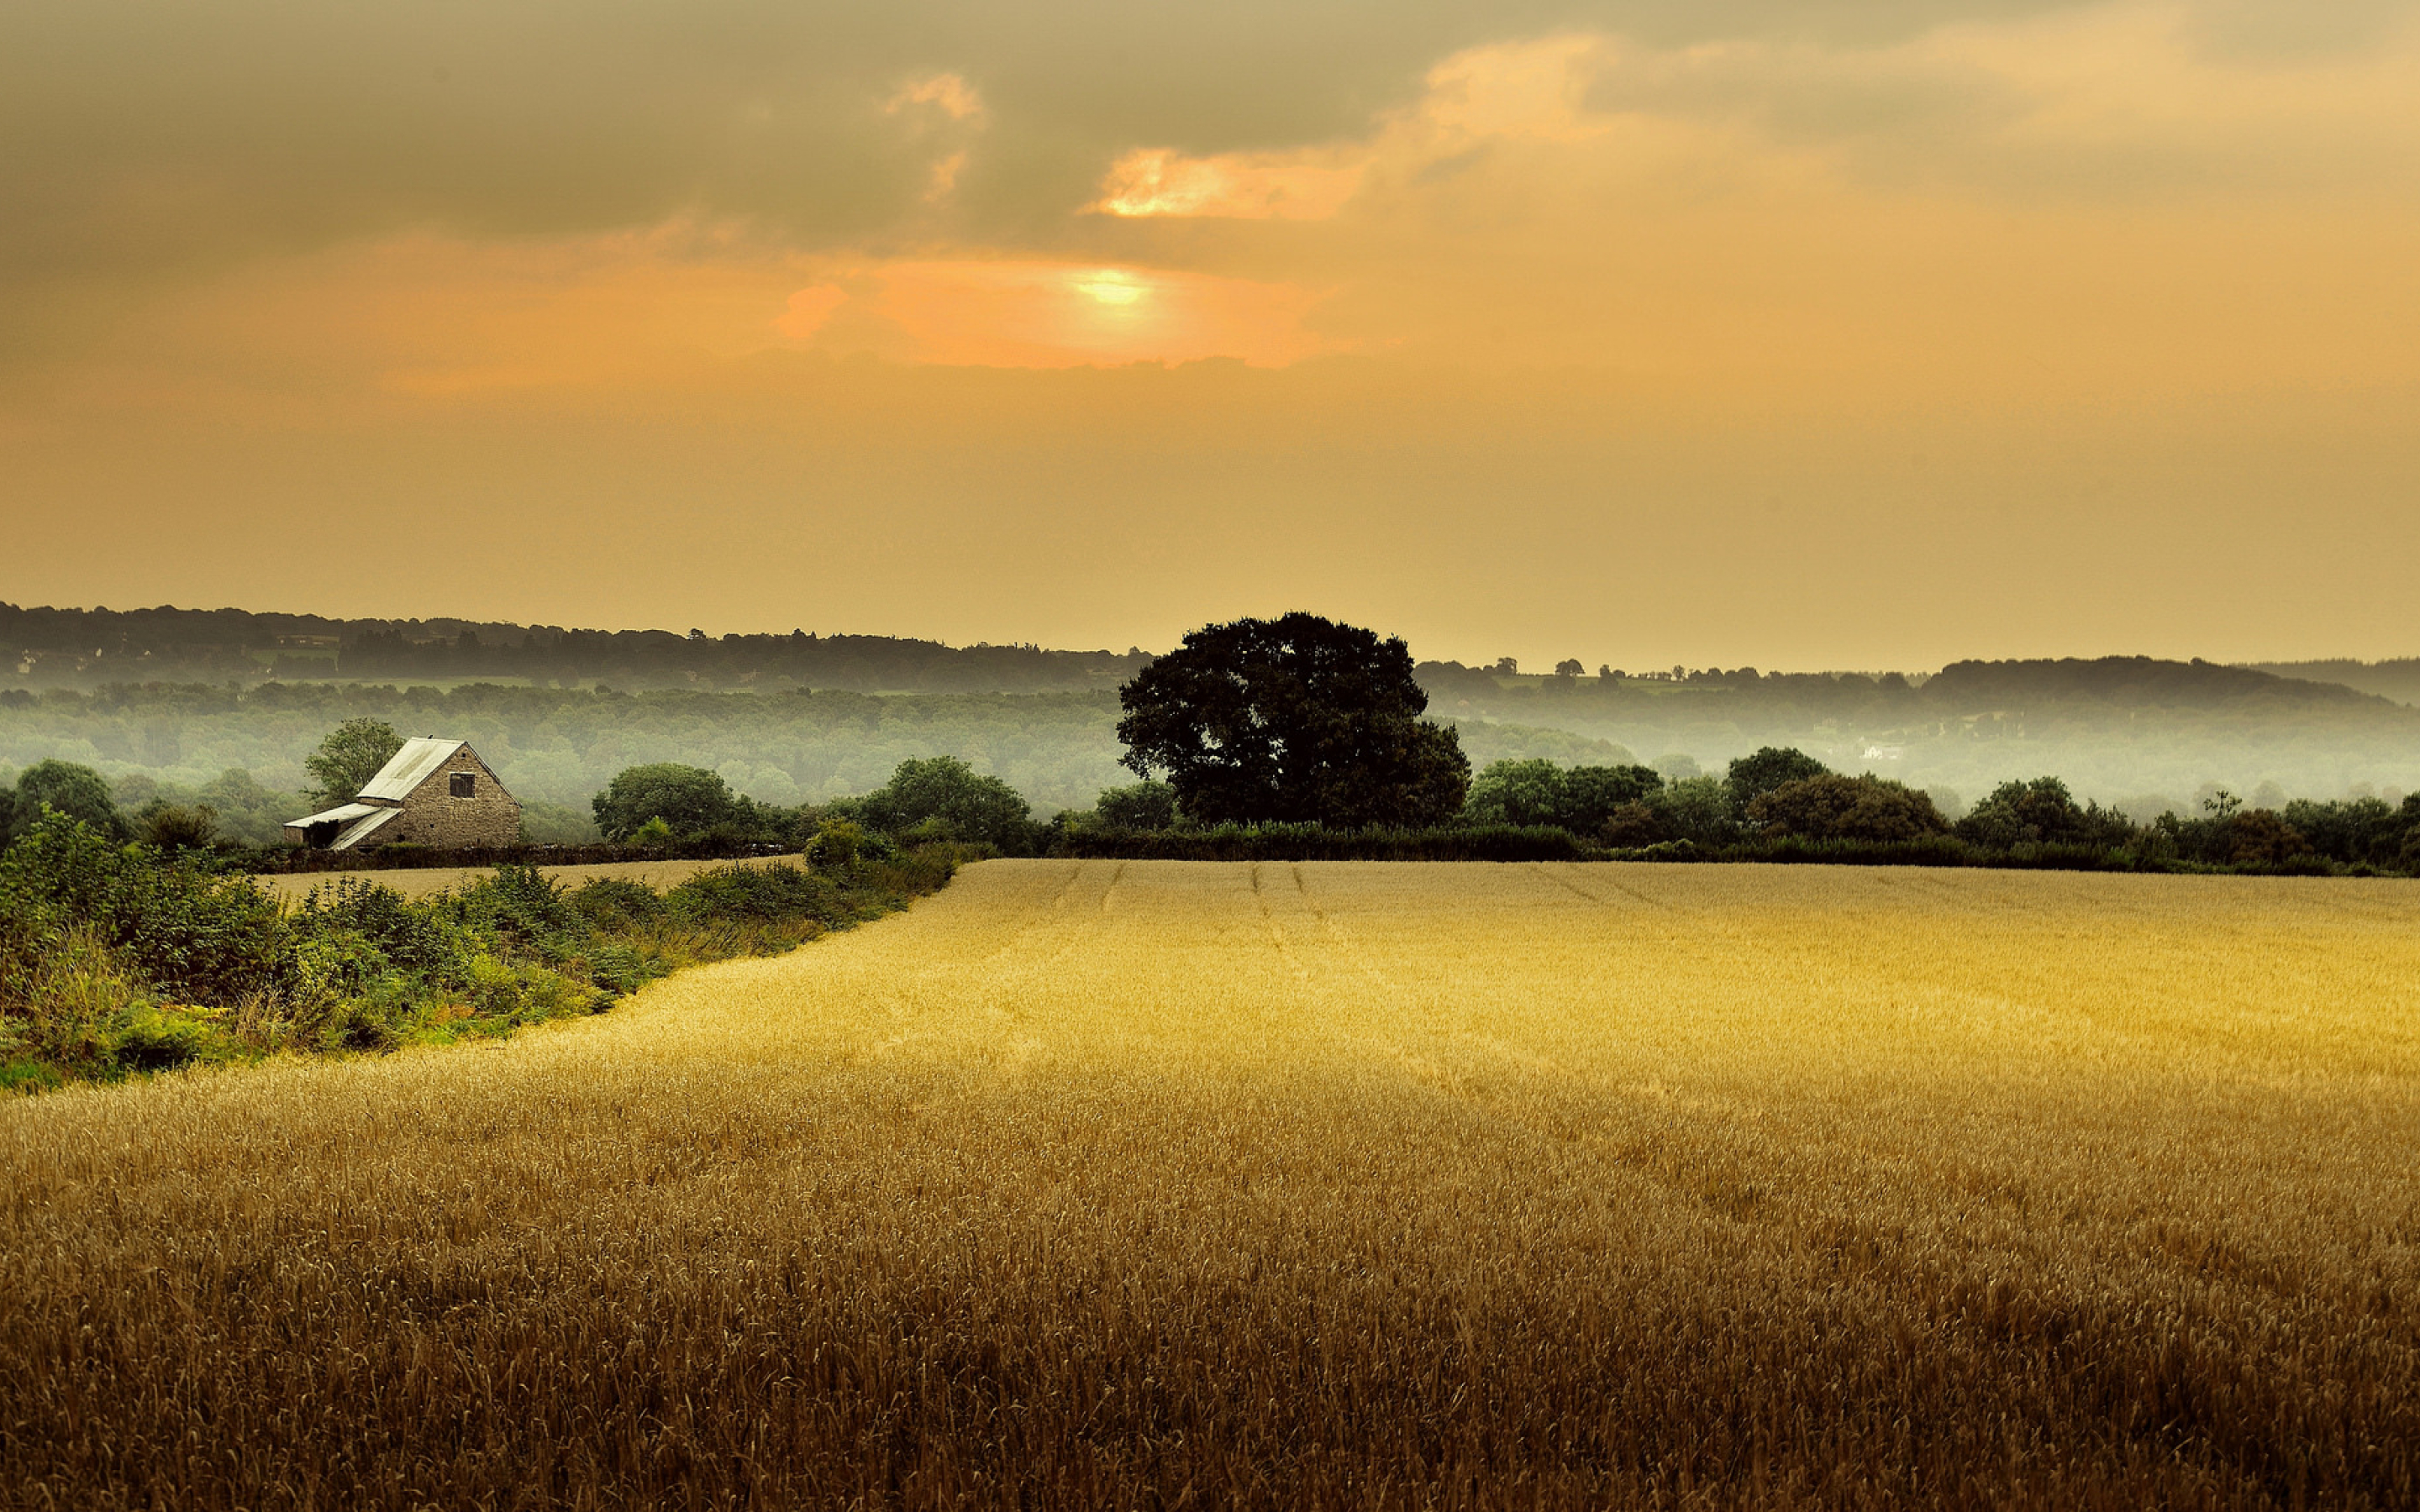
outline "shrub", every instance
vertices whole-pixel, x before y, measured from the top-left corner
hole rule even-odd
[[[216,837],[217,811],[208,804],[178,805],[155,800],[137,814],[135,830],[144,842],[164,851],[207,849]]]

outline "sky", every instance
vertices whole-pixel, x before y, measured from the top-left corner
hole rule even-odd
[[[2229,660],[2420,653],[2420,0],[1493,0],[807,4],[83,0],[0,15],[0,599],[20,603],[205,606],[722,631],[809,630],[1156,650],[1205,621],[1306,608],[1406,636],[1420,656],[1590,665],[1931,668],[1964,656],[2149,654]]]

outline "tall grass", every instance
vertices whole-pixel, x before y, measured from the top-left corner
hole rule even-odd
[[[722,962],[649,986],[624,1011],[540,1028],[490,1048],[191,1073],[0,1103],[0,1504],[29,1506],[1553,1506],[2404,1507],[2420,1495],[2420,891],[2406,883],[1893,869],[994,862],[908,914],[783,957]]]

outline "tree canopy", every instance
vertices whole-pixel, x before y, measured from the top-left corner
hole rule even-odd
[[[1198,629],[1122,688],[1118,737],[1129,748],[1124,764],[1145,779],[1163,771],[1187,816],[1202,823],[1316,823],[1338,827],[1442,823],[1462,809],[1470,770],[1454,733],[1422,721],[1428,697],[1413,678],[1413,662],[1404,640],[1296,611],[1274,620],[1245,619]]]
[[[1596,834],[1616,810],[1657,792],[1663,785],[1659,775],[1646,766],[1576,766],[1565,769],[1547,760],[1501,760],[1488,765],[1471,783],[1464,815],[1476,823],[1560,826],[1576,834]]]
[[[892,833],[907,833],[924,827],[938,839],[956,839],[988,843],[1014,851],[1030,821],[1030,805],[1013,787],[997,778],[979,774],[959,758],[943,756],[902,762],[885,787],[835,810],[852,810],[876,828]]]
[[[93,768],[59,760],[44,760],[30,766],[18,778],[13,799],[0,818],[7,822],[7,839],[33,827],[44,806],[88,825],[98,835],[123,841],[131,830],[116,808],[108,782]]]
[[[317,782],[316,795],[326,804],[344,804],[358,795],[403,746],[403,739],[387,721],[370,717],[358,717],[346,720],[324,738],[316,751],[304,760],[304,766]]]
[[[1176,824],[1178,810],[1174,790],[1166,783],[1147,779],[1140,783],[1102,790],[1094,809],[1100,823],[1115,827],[1152,830],[1167,829]]]
[[[1826,773],[1787,783],[1753,800],[1746,816],[1769,837],[1887,842],[1908,841],[1948,833],[1949,828],[1927,795],[1891,780],[1868,775],[1854,777]]]
[[[628,841],[651,820],[660,818],[674,834],[690,838],[735,820],[738,806],[721,775],[691,765],[662,762],[629,767],[617,774],[604,790],[594,796],[592,806],[599,829],[610,841]]]
[[[1728,766],[1727,782],[1735,804],[1744,811],[1755,800],[1790,783],[1825,775],[1829,769],[1819,761],[1796,749],[1766,746],[1749,755],[1733,760]]]

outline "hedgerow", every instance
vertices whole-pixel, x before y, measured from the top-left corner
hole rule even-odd
[[[734,956],[772,954],[897,908],[943,884],[968,851],[941,846],[885,858],[841,853],[816,864],[739,864],[706,871],[662,893],[626,880],[595,880],[569,889],[528,865],[505,865],[462,888],[411,900],[361,877],[340,876],[287,909],[252,879],[142,844],[121,845],[74,817],[51,812],[0,857],[0,1089],[31,1088],[286,1052],[372,1051],[505,1034],[521,1025],[592,1012],[683,965]]]

